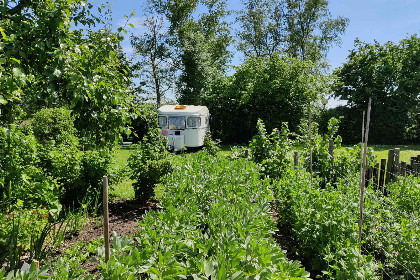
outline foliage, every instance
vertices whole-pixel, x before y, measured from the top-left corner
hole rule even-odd
[[[31,126],[33,130],[34,135],[39,143],[43,144],[47,144],[51,142],[58,144],[66,143],[68,141],[72,141],[77,145],[77,139],[74,139],[76,134],[76,130],[74,127],[74,118],[71,114],[71,111],[64,108],[47,108],[41,110],[34,114],[31,120]]]
[[[338,112],[345,116],[344,123],[345,127],[361,127],[362,119],[362,111],[367,109],[368,99],[372,98],[371,129],[369,137],[370,143],[401,143],[408,139],[416,139],[416,121],[418,110],[419,75],[417,71],[418,67],[418,51],[420,47],[420,39],[414,35],[396,44],[389,42],[382,45],[377,42],[370,44],[355,41],[355,49],[352,50],[343,66],[336,70],[337,79],[333,87],[335,96],[348,102],[345,112]],[[348,141],[355,142],[361,137],[357,134],[358,130],[347,131]]]
[[[100,262],[102,276],[107,279],[132,278],[158,278],[233,279],[259,278],[264,279],[308,279],[308,273],[296,262],[287,260],[283,251],[279,248],[270,234],[275,226],[269,213],[271,196],[267,180],[260,181],[259,168],[254,164],[244,159],[232,161],[226,158],[211,157],[203,151],[194,154],[190,154],[181,160],[180,166],[164,178],[165,193],[161,203],[165,211],[147,212],[140,223],[141,230],[136,233],[133,241],[119,237],[109,263]]]
[[[289,167],[290,163],[288,156],[290,152],[291,142],[289,139],[289,131],[286,123],[282,124],[281,130],[275,129],[268,135],[262,120],[258,120],[257,125],[258,134],[254,136],[249,145],[252,158],[255,162],[260,164],[262,172],[266,175],[273,178],[280,177],[285,170]]]
[[[209,133],[207,133],[204,138],[204,143],[203,148],[209,155],[216,156],[217,154],[220,150],[220,145],[219,147],[220,140],[213,140],[211,134]]]
[[[118,55],[121,36],[104,29],[94,32],[88,29],[103,21],[100,16],[95,16],[92,10],[93,4],[78,0],[68,1],[2,1],[0,5],[1,15],[0,22],[2,38],[1,42],[0,67],[7,74],[0,77],[1,94],[0,121],[6,125],[23,118],[26,113],[29,117],[41,108],[63,106],[72,109],[76,127],[83,137],[84,144],[104,146],[114,142],[119,136],[128,121],[127,109],[129,101],[128,81],[125,76],[126,68]],[[89,31],[71,30],[71,26],[76,26],[80,23]]]
[[[332,18],[328,8],[329,0],[286,0],[287,11],[285,15],[287,23],[287,48],[286,53],[293,57],[297,57],[303,60],[308,60],[317,63],[322,61],[332,44],[341,42],[340,35],[344,34],[345,29],[349,21],[348,19],[340,16],[334,19]]]
[[[377,267],[373,261],[372,257],[360,254],[358,236],[358,200],[357,189],[353,187],[359,183],[356,176],[350,185],[346,180],[340,180],[335,188],[328,185],[326,189],[319,189],[316,184],[312,185],[308,174],[299,170],[287,169],[287,175],[280,179],[274,190],[279,213],[279,228],[292,238],[295,252],[314,272],[326,279],[377,279],[376,274]]]
[[[49,214],[47,209],[39,209],[35,210],[31,209],[25,209],[23,200],[19,200],[13,205],[9,205],[10,208],[0,214],[0,262],[4,263],[5,260],[8,260],[10,269],[17,269],[20,263],[20,258],[25,254],[23,253],[30,250],[31,242],[31,237],[39,233],[46,222]]]
[[[60,189],[57,182],[46,176],[38,166],[37,147],[35,138],[30,129],[25,125],[21,126],[11,125],[9,129],[4,128],[0,128],[0,201],[0,209],[4,209],[8,205],[12,205],[18,200],[24,201],[27,208],[45,206],[49,209],[60,209],[60,205],[57,199],[60,193]]]
[[[325,0],[321,1],[312,0],[308,1],[298,0],[244,0],[245,9],[241,11],[237,20],[240,24],[241,28],[239,32],[239,49],[243,51],[247,57],[254,56],[270,56],[277,51],[284,53],[290,57],[293,57],[314,62],[315,64],[322,61],[331,45],[340,43],[340,35],[343,34],[348,23],[348,19],[342,17],[332,18],[328,8],[329,1]]]
[[[321,187],[325,187],[325,184],[329,183],[334,185],[337,184],[339,178],[346,176],[352,176],[357,173],[360,173],[361,159],[361,151],[360,144],[341,150],[342,137],[338,135],[340,120],[336,118],[331,118],[328,122],[327,129],[325,134],[320,134],[318,130],[322,130],[316,122],[312,122],[312,135],[311,139],[312,153],[312,168],[314,175],[320,178]],[[304,122],[299,126],[300,132],[299,138],[301,146],[302,145],[306,148],[303,153],[304,165],[308,173],[310,169],[309,140],[309,130],[308,123]],[[367,154],[367,166],[374,166],[374,157],[372,149],[368,147]]]
[[[271,0],[245,0],[244,3],[245,9],[239,12],[239,16],[237,18],[237,22],[239,22],[241,29],[238,33],[239,40],[238,47],[244,53],[246,57],[250,57],[254,56],[259,57],[264,57],[272,55],[276,51],[285,50],[286,22],[283,15],[285,1]]]
[[[131,178],[137,181],[133,185],[135,192],[135,197],[145,201],[152,197],[154,193],[154,186],[161,181],[161,177],[172,171],[172,165],[169,157],[169,153],[166,149],[166,141],[160,134],[160,130],[157,128],[149,131],[148,135],[144,136],[143,140],[135,147],[135,149],[128,159],[128,165],[132,173]]]
[[[28,261],[37,260],[42,264],[50,258],[56,251],[55,249],[63,244],[64,239],[69,238],[79,231],[86,220],[90,210],[96,212],[98,204],[98,197],[90,197],[86,196],[83,200],[80,207],[76,209],[68,209],[61,219],[56,215],[50,215],[51,211],[45,208],[29,209],[24,205],[24,201],[18,200],[16,204],[10,206],[5,213],[0,212],[0,262],[7,262],[9,272],[19,268],[21,264],[21,258],[25,255],[29,257]],[[8,276],[12,276],[12,271]]]
[[[102,200],[102,196],[100,195],[102,191],[102,184],[103,176],[109,176],[109,180],[110,184],[118,182],[119,178],[111,169],[113,162],[112,158],[113,154],[112,150],[104,149],[98,149],[96,150],[90,150],[84,152],[81,160],[81,183],[73,188],[72,188],[68,195],[73,198],[69,201],[82,201],[83,198],[88,197],[94,197],[99,196],[99,202],[103,201]],[[110,175],[113,174],[114,176]]]
[[[208,1],[204,0],[191,0],[187,1],[181,0],[170,1],[166,0],[152,0],[153,8],[159,13],[165,15],[169,23],[170,44],[176,48],[177,57],[176,58],[179,64],[180,75],[177,84],[179,96],[178,101],[181,104],[199,105],[208,92],[208,87],[211,82],[218,74],[226,69],[226,64],[230,56],[228,47],[232,39],[230,35],[229,25],[226,21],[227,11],[227,4],[225,0]],[[201,13],[198,17],[194,17],[198,4],[204,7],[205,12]]]
[[[165,93],[173,89],[175,84],[174,81],[175,68],[174,61],[172,61],[173,51],[169,46],[167,30],[164,29],[164,18],[153,15],[149,15],[146,19],[142,21],[142,26],[147,28],[140,36],[131,35],[131,43],[135,50],[136,57],[139,61],[135,63],[134,67],[138,72],[138,77],[141,78],[140,85],[140,93],[152,94],[153,97],[156,101],[156,107],[160,107],[161,104],[165,97]]]
[[[415,279],[419,277],[420,261],[420,235],[419,214],[418,207],[420,199],[420,195],[417,184],[418,180],[413,180],[413,177],[407,177],[400,180],[387,186],[387,191],[388,197],[378,190],[368,189],[369,195],[366,197],[365,216],[363,227],[363,236],[366,250],[373,253],[377,260],[381,261],[384,270],[393,278],[398,278]]]
[[[131,137],[133,143],[136,143],[142,139],[151,130],[158,128],[157,117],[157,112],[155,106],[150,102],[144,103],[138,102],[134,102],[132,106],[133,114],[131,125],[131,129],[129,137]]]
[[[212,88],[212,95],[208,96],[204,103],[209,109],[212,115],[212,131],[216,137],[225,142],[246,143],[257,133],[255,126],[258,119],[262,119],[266,125],[268,130],[281,127],[283,122],[287,122],[291,131],[295,131],[309,103],[314,100],[325,85],[326,81],[324,77],[311,73],[311,64],[300,60],[281,57],[277,52],[270,57],[249,58],[238,68],[232,77],[222,77],[215,79]]]

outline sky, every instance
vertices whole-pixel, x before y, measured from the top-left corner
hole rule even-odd
[[[341,36],[342,42],[341,46],[335,45],[331,47],[327,57],[332,69],[339,67],[345,62],[349,51],[354,48],[354,40],[358,39],[363,42],[370,43],[374,43],[375,40],[382,44],[388,41],[398,43],[400,40],[416,33],[420,35],[420,0],[329,0],[329,7],[332,17],[342,16],[348,18],[349,22],[345,34]],[[130,15],[132,10],[136,13],[130,20],[135,26],[135,28],[127,28],[129,34],[142,28],[138,23],[138,19],[140,19],[142,14],[142,10],[145,0],[129,1],[131,0],[111,0],[111,8],[113,15],[113,24],[115,28],[124,24],[128,20],[123,15]],[[238,10],[242,8],[241,0],[227,0],[229,10]],[[238,65],[242,62],[243,56],[238,53],[233,56],[231,64]],[[122,45],[127,54],[131,56],[132,50],[128,40],[124,40]],[[336,102],[331,102],[333,106],[339,104]]]
[[[341,46],[333,46],[328,53],[328,58],[332,69],[339,67],[345,61],[349,52],[353,47],[355,38],[367,43],[372,43],[376,40],[381,43],[389,41],[397,42],[415,33],[420,33],[420,0],[330,0],[330,11],[333,17],[340,16],[347,17],[350,21],[346,31],[342,38],[342,42]],[[111,3],[111,9],[113,13],[114,26],[122,25],[127,19],[123,15],[130,15],[131,11],[135,10],[135,17],[130,20],[134,22],[141,17],[144,0],[133,1],[127,0],[113,0]],[[228,0],[228,9],[237,10],[242,7],[240,0]],[[241,62],[241,55],[235,55],[232,64],[238,64]],[[124,41],[124,50],[130,51],[129,41]],[[135,31],[131,28],[127,28],[128,32]],[[141,28],[141,26],[135,25],[135,28]]]

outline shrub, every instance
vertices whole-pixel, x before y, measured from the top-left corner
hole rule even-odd
[[[253,160],[262,166],[262,172],[266,175],[272,177],[279,177],[287,166],[290,164],[290,160],[287,158],[287,154],[290,152],[291,142],[289,139],[289,131],[286,123],[283,123],[280,132],[278,129],[274,129],[271,134],[268,135],[262,120],[258,120],[257,124],[258,134],[254,136],[249,145],[251,154]]]
[[[76,132],[74,125],[74,119],[71,114],[71,111],[64,108],[46,108],[39,111],[32,117],[31,123],[35,136],[39,143],[44,144],[53,141],[59,144],[66,143],[70,142],[71,145],[78,144],[78,140],[75,136]]]
[[[11,125],[9,129],[4,128],[0,128],[0,198],[4,205],[0,205],[0,208],[9,207],[19,200],[25,201],[25,207],[30,208],[38,206],[45,206],[49,209],[59,209],[58,197],[60,193],[59,185],[53,180],[44,175],[38,167],[37,148],[36,142],[34,136],[29,128],[24,126]]]
[[[155,184],[160,183],[161,177],[172,171],[172,165],[170,159],[170,155],[166,149],[166,141],[159,133],[159,129],[154,129],[149,132],[140,143],[136,145],[134,152],[130,156],[128,160],[128,165],[132,173],[131,178],[137,181],[133,184],[136,198],[145,201],[153,196]]]
[[[331,118],[328,123],[327,132],[323,135],[319,133],[319,125],[315,122],[312,123],[312,135],[311,139],[312,151],[312,167],[314,175],[316,175],[321,179],[320,184],[323,188],[328,183],[335,185],[338,183],[338,179],[341,177],[360,172],[360,145],[356,145],[352,148],[348,148],[346,152],[338,151],[341,147],[342,140],[341,136],[336,134],[338,133],[340,120],[336,118]],[[305,158],[304,165],[307,170],[310,171],[309,130],[308,123],[303,123],[300,127],[301,136],[299,136],[301,144],[307,149],[303,153]],[[367,150],[367,166],[373,164],[373,153],[371,148]],[[333,146],[334,154],[332,158],[329,153],[329,141],[333,139]]]
[[[296,255],[300,257],[303,262],[308,264],[312,271],[320,275],[315,278],[330,279],[376,279],[375,275],[377,267],[371,256],[361,255],[360,250],[360,244],[358,238],[358,190],[353,186],[358,184],[358,177],[354,176],[350,184],[344,180],[340,180],[335,188],[328,184],[324,190],[311,183],[309,174],[301,170],[287,169],[287,175],[277,181],[273,189],[276,198],[277,212],[279,216],[279,229],[283,231],[285,235],[291,236]]]
[[[39,164],[45,173],[58,181],[63,187],[64,193],[61,199],[67,204],[72,204],[79,196],[83,197],[82,193],[78,192],[83,184],[82,177],[82,158],[83,154],[79,149],[79,141],[75,134],[74,121],[71,115],[71,111],[63,108],[47,108],[41,110],[34,115],[31,121],[31,125],[34,131],[34,135],[38,141],[38,150],[40,162]]]
[[[204,150],[209,154],[215,156],[220,150],[220,145],[219,147],[220,140],[212,140],[211,134],[209,133],[207,133],[204,138]]]

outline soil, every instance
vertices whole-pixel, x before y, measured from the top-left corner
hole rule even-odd
[[[153,199],[146,202],[141,202],[137,200],[118,200],[109,204],[109,232],[115,232],[119,236],[132,236],[135,232],[139,230],[138,223],[142,218],[142,215],[147,211],[159,209],[157,205],[159,200]],[[57,248],[55,253],[51,260],[52,262],[65,254],[65,251],[73,246],[77,243],[82,242],[88,242],[103,237],[103,223],[102,216],[89,219],[78,232],[71,237],[65,240],[60,248]],[[86,268],[88,273],[97,273],[97,263],[93,263],[88,260],[82,266]]]

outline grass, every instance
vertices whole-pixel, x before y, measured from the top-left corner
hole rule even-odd
[[[135,195],[133,185],[133,183],[136,181],[131,179],[126,177],[127,178],[123,178],[121,182],[114,186],[111,186],[110,191],[110,195],[112,199],[134,199]],[[131,153],[131,148],[128,146],[119,146],[115,151],[114,157],[115,161],[113,167],[118,169],[127,168],[126,164],[129,157]],[[164,188],[162,185],[157,185],[155,189],[155,198],[160,198],[163,196]]]
[[[114,199],[134,199],[134,190],[132,184],[136,181],[129,178],[123,178],[121,182],[114,186],[111,186],[110,191],[110,196]],[[127,160],[131,152],[131,148],[122,146],[117,148],[115,152],[115,160],[113,168],[121,169],[126,168]]]
[[[382,158],[388,159],[388,151],[389,149],[400,148],[400,161],[404,161],[408,163],[410,163],[410,157],[418,157],[416,156],[420,154],[420,145],[397,145],[393,146],[389,145],[373,145],[374,153],[377,157],[377,161],[380,162],[380,159],[384,159]]]

